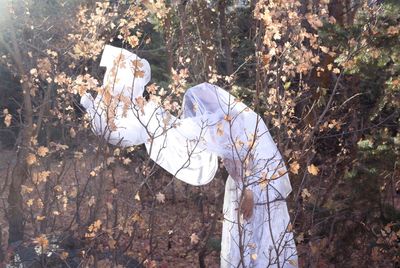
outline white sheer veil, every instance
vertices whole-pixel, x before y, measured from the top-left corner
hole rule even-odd
[[[291,187],[286,168],[281,155],[266,126],[261,117],[243,103],[239,101],[233,96],[221,88],[207,83],[203,83],[191,88],[186,91],[184,98],[184,110],[183,114],[184,118],[197,122],[198,125],[207,125],[207,129],[202,136],[203,145],[206,150],[215,154],[224,159],[229,173],[238,173],[247,178],[248,185],[256,184],[262,178],[270,180],[270,186],[276,190],[277,197],[286,198],[291,191]]]

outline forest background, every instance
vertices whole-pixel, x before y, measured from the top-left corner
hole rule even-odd
[[[146,94],[158,96],[164,108],[176,116],[180,114],[183,94],[188,87],[206,81],[221,86],[263,116],[289,167],[293,191],[288,200],[301,267],[400,267],[400,175],[399,162],[400,136],[399,132],[400,80],[400,2],[396,0],[373,1],[355,0],[231,0],[111,1],[41,0],[9,1],[1,0],[0,12],[0,264],[14,267],[72,267],[218,267],[222,218],[223,189],[226,173],[222,167],[216,178],[208,186],[190,187],[174,179],[149,159],[143,147],[118,148],[93,135],[79,103],[80,96],[86,92],[97,93],[105,70],[98,65],[104,44],[123,47],[148,60],[152,69],[152,80]]]

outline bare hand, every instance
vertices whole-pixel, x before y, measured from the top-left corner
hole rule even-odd
[[[240,210],[243,215],[244,219],[245,219],[248,221],[252,217],[254,208],[254,201],[253,192],[250,190],[246,189],[243,193],[243,198],[241,203]]]

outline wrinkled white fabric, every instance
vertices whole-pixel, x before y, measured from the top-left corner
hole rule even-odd
[[[221,157],[230,175],[226,184],[224,206],[224,216],[221,257],[221,267],[294,267],[298,259],[292,233],[288,229],[290,220],[285,199],[291,191],[291,186],[283,160],[265,124],[258,115],[223,89],[207,83],[200,84],[187,90],[184,97],[182,118],[173,117],[151,100],[142,106],[137,103],[136,98],[142,96],[144,85],[150,80],[150,67],[146,61],[123,49],[106,46],[100,65],[108,67],[103,82],[105,87],[109,87],[115,98],[121,95],[131,98],[131,105],[127,111],[122,103],[115,108],[114,128],[110,128],[106,110],[100,93],[94,100],[89,94],[82,97],[81,101],[92,121],[93,131],[115,145],[130,146],[144,143],[151,158],[162,167],[182,181],[194,185],[203,185],[212,180],[217,169],[217,156]],[[248,222],[240,218],[239,202],[243,188],[252,189],[256,205],[253,216]],[[135,76],[135,72],[142,72],[139,78]],[[121,60],[127,63],[120,65]]]
[[[232,167],[240,168],[246,168],[250,173],[246,179],[246,183],[252,186],[262,176],[270,179],[275,177],[279,179],[269,181],[270,187],[275,189],[275,198],[286,198],[292,189],[288,175],[280,153],[267,128],[261,117],[241,102],[237,101],[234,97],[224,90],[214,85],[203,83],[187,90],[184,99],[184,117],[199,124],[208,126],[202,137],[203,145],[207,151],[212,152],[224,159],[228,159],[235,163],[231,168],[227,167],[230,174],[233,172]],[[250,162],[242,167],[237,162],[243,162],[246,158]],[[247,170],[240,170],[243,174]]]
[[[125,96],[134,98],[142,95],[146,84],[151,80],[151,72],[150,65],[147,60],[141,58],[127,50],[107,45],[104,48],[100,64],[101,67],[106,67],[106,72],[104,76],[103,83],[103,87],[109,87],[114,96],[117,96],[121,94]]]
[[[268,201],[267,193],[263,191],[262,197],[256,198],[255,205],[252,218],[248,221],[244,220],[240,215],[239,210],[239,202],[241,194],[240,186],[236,180],[229,176],[226,183],[223,209],[224,219],[222,232],[221,253],[221,268],[246,267],[255,267],[259,268],[272,267],[297,267],[297,253],[292,233],[287,230],[290,222],[286,201],[282,200]],[[238,245],[243,245],[242,256]],[[241,255],[244,262],[244,266],[240,263]],[[252,189],[259,194],[260,189]],[[238,236],[240,227],[242,235]]]

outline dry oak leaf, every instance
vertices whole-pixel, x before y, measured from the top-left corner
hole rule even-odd
[[[109,192],[114,195],[118,193],[118,189],[116,188],[114,188]]]
[[[37,154],[41,157],[47,156],[46,155],[49,151],[50,150],[46,147],[42,146],[40,146],[37,151]]]
[[[140,199],[141,201],[140,196],[138,191],[135,195],[134,199],[138,201],[140,201]]]
[[[50,171],[43,171],[39,172],[34,172],[32,175],[32,179],[33,183],[37,185],[38,184],[42,182],[46,182],[48,177],[50,176]]]
[[[37,160],[35,155],[31,153],[29,153],[26,159],[28,165],[30,166],[36,163]]]
[[[300,167],[299,163],[296,161],[290,164],[290,171],[294,174],[298,174]]]
[[[131,62],[133,67],[135,68],[139,68],[143,67],[143,64],[140,60],[136,59],[137,60],[132,60]]]
[[[192,245],[195,245],[199,243],[200,239],[196,233],[192,233],[192,235],[190,237],[190,241]]]
[[[30,207],[34,204],[33,203],[34,199],[30,199],[26,201],[27,206]]]
[[[60,254],[60,258],[63,260],[66,260],[68,258],[69,254],[69,253],[64,251]]]
[[[88,231],[91,232],[98,232],[96,231],[100,230],[102,223],[102,221],[100,220],[96,220],[95,222],[88,227]]]
[[[317,167],[313,164],[312,164],[308,166],[307,169],[309,173],[315,176],[318,175],[319,171],[319,168]]]
[[[127,158],[123,158],[123,164],[125,165],[129,165],[131,163],[131,159]]]
[[[144,71],[141,70],[141,67],[143,67],[143,63],[139,60],[133,60],[131,61],[132,65],[132,70],[135,78],[143,78],[144,76]]]
[[[165,195],[160,192],[156,194],[156,200],[160,203],[165,203]]]
[[[216,133],[218,137],[219,135],[221,138],[224,134],[223,125],[220,121],[218,124],[217,122],[217,129]]]
[[[37,221],[42,221],[47,217],[45,216],[39,216],[39,214],[36,218]]]
[[[309,197],[311,197],[311,193],[309,192],[307,188],[304,188],[301,193],[302,198],[305,199]]]
[[[43,234],[39,236],[34,239],[34,243],[39,245],[43,250],[44,251],[48,248],[49,244],[49,242],[46,236],[46,235]]]
[[[144,71],[140,70],[135,70],[134,73],[134,77],[137,78],[143,78],[144,76]]]
[[[6,114],[4,120],[4,125],[5,123],[6,127],[9,127],[11,124],[12,119],[12,115],[10,114]]]

